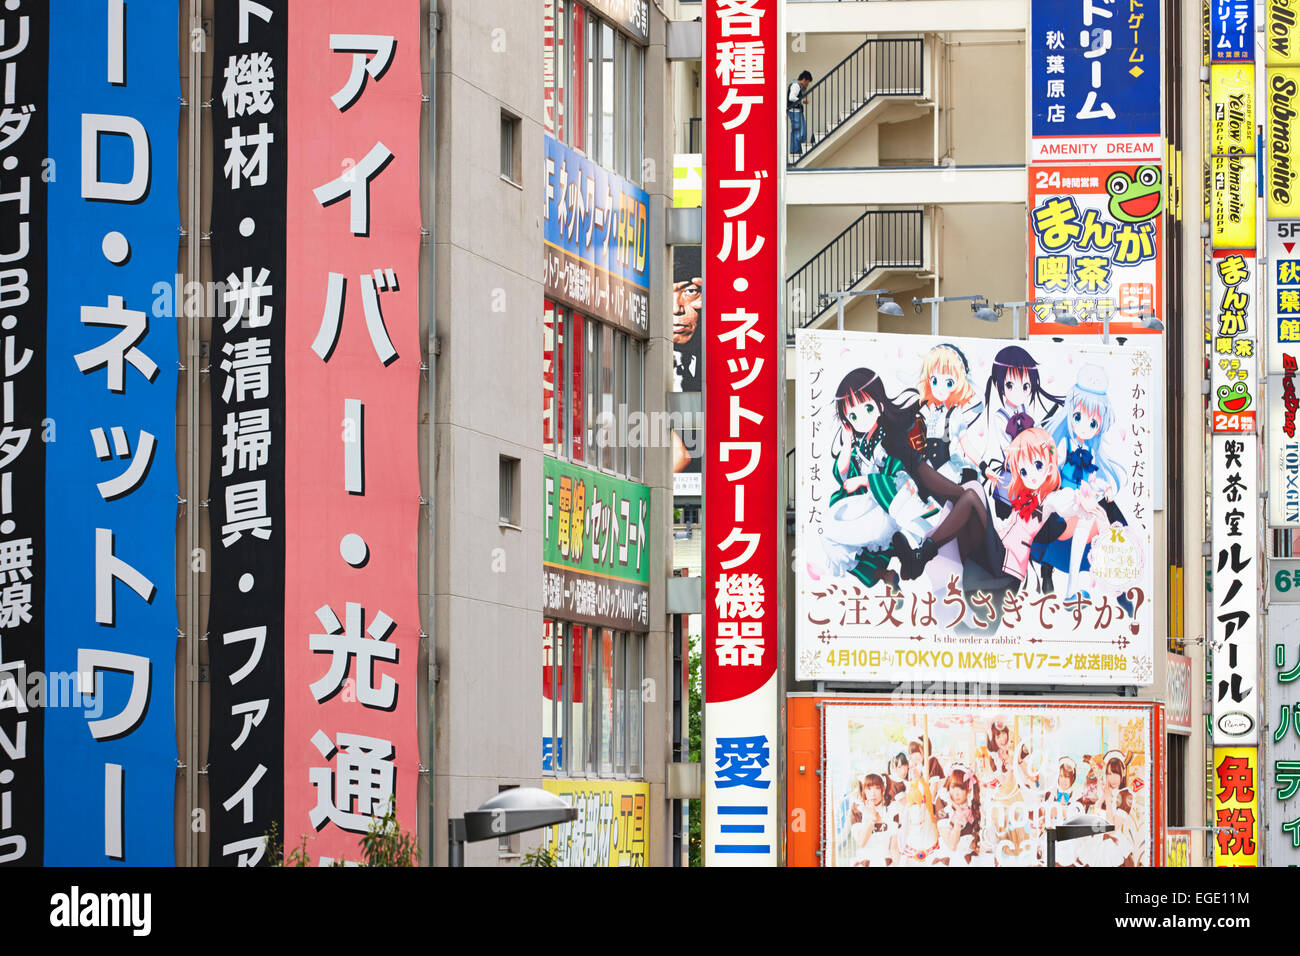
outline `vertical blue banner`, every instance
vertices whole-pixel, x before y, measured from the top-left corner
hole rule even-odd
[[[45,662],[50,675],[76,674],[77,696],[47,711],[45,783],[46,865],[173,865],[175,861],[173,830],[177,761],[174,697],[177,620],[175,598],[177,499],[176,455],[177,321],[172,309],[179,231],[177,163],[179,92],[176,5],[169,0],[50,0],[48,305],[46,550],[43,584],[48,605]]]
[[[1254,13],[1255,0],[1211,0],[1211,63],[1230,63],[1253,62],[1255,38]]]
[[[1161,0],[1110,3],[1094,0],[1067,3],[1060,0],[1032,0],[1031,27],[1028,35],[1031,69],[1032,161],[1112,158],[1159,160],[1152,147],[1162,136],[1161,60]],[[1120,140],[1107,147],[1106,140]]]

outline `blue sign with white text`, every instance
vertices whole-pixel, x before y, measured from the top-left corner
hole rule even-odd
[[[546,293],[592,314],[619,324],[641,335],[648,334],[649,261],[648,256],[648,193],[548,135],[544,139],[546,170],[546,212],[544,223]]]
[[[45,749],[45,864],[167,866],[175,864],[173,829],[177,760],[174,695],[177,634],[175,591],[177,504],[176,448],[177,318],[153,305],[181,298],[155,295],[155,283],[171,282],[177,266],[178,218],[177,144],[179,85],[175,2],[134,0],[128,3],[49,0],[49,80],[48,285],[46,536],[42,584],[47,601],[46,666],[49,675],[75,675],[76,695],[47,710]]]
[[[1254,61],[1254,0],[1211,0],[1211,63],[1238,63]]]
[[[1029,38],[1031,58],[1032,137],[1066,137],[1088,141],[1112,137],[1161,137],[1161,0],[1033,0]],[[1098,151],[1087,153],[1038,152],[1037,147],[1033,159],[1094,159],[1114,154]],[[1130,151],[1127,157],[1153,158],[1149,152]]]

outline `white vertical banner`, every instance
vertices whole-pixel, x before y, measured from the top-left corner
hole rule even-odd
[[[1257,715],[1260,699],[1258,684],[1258,617],[1262,599],[1259,587],[1258,468],[1258,438],[1253,433],[1212,436],[1212,589],[1211,598],[1213,741],[1216,746],[1250,746],[1258,743]]]

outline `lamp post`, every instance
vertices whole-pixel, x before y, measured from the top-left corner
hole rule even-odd
[[[1062,842],[1114,831],[1115,827],[1103,818],[1094,815],[1080,814],[1055,827],[1046,830],[1046,864],[1048,868],[1055,868],[1056,857],[1055,846],[1058,841]]]
[[[878,313],[894,317],[901,317],[903,313],[901,307],[892,299],[893,293],[888,290],[874,290],[852,291],[839,290],[823,294],[827,297],[837,299],[837,331],[843,331],[845,302],[847,298],[858,296],[869,296],[878,298]]]
[[[972,303],[971,308],[972,312],[977,319],[992,322],[996,321],[1000,314],[1000,310],[990,305],[987,297],[983,295],[966,295],[962,296],[941,296],[918,298],[913,298],[912,303],[916,313],[921,314],[923,304],[929,304],[931,308],[931,335],[938,337],[938,305],[943,302],[956,301],[968,301]]]
[[[486,840],[576,820],[578,811],[558,796],[541,789],[529,787],[505,790],[490,798],[473,811],[466,812],[463,818],[449,818],[448,841],[448,867],[464,867],[464,843]]]

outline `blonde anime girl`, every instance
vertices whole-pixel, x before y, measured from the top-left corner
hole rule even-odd
[[[970,379],[970,367],[967,358],[957,345],[945,343],[932,348],[923,360],[918,391],[921,399],[919,414],[925,433],[923,456],[930,465],[950,480],[960,483],[978,478],[979,438],[972,429],[981,419],[983,405]]]

